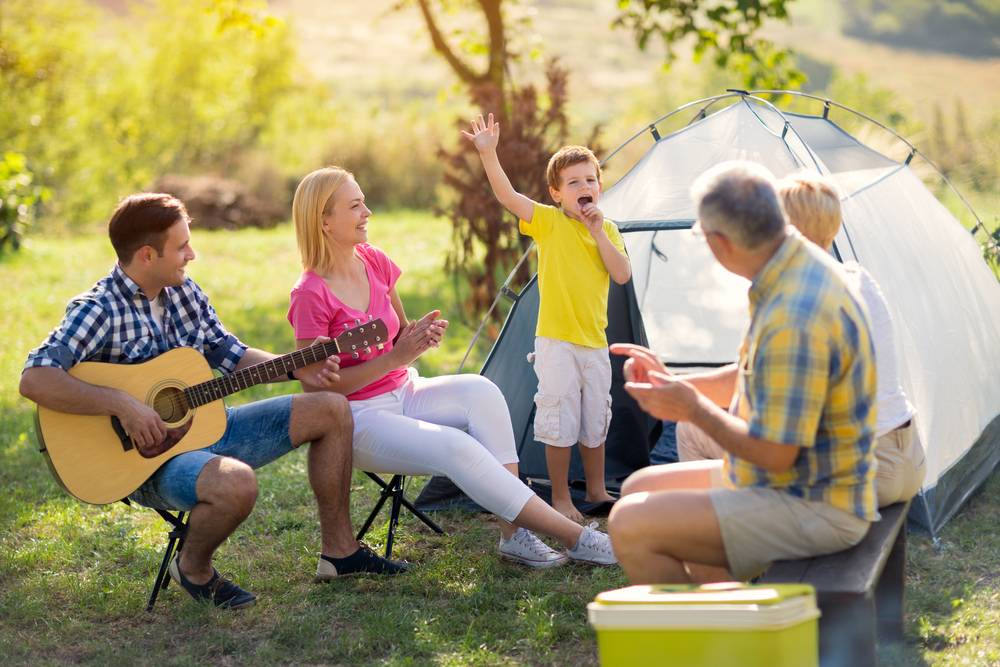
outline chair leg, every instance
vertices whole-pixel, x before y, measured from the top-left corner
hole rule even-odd
[[[166,511],[157,509],[156,511],[166,520],[173,525],[173,529],[168,533],[168,540],[161,564],[146,607],[146,612],[151,612],[161,590],[165,590],[169,584],[170,578],[167,573],[170,561],[174,554],[182,548],[187,526],[184,520],[185,512],[180,512],[175,516]]]
[[[438,534],[444,534],[444,531],[431,519],[422,511],[418,509],[404,497],[401,496],[401,503],[408,511],[419,519],[429,528]]]
[[[391,559],[394,536],[398,523],[402,497],[403,493],[402,480],[401,476],[395,475],[390,483],[393,488],[392,501],[389,524],[387,533],[385,559]]]
[[[404,475],[396,474],[387,482],[377,475],[365,470],[365,474],[381,487],[380,496],[375,506],[357,535],[356,539],[360,540],[367,532],[387,500],[391,499],[389,524],[387,532],[385,558],[391,558],[395,532],[398,524],[401,508],[405,508],[437,534],[444,534],[443,530],[431,519],[406,499],[404,495]]]
[[[366,474],[378,483],[382,488],[379,499],[356,536],[356,540],[361,540],[369,529],[385,503],[393,494],[392,481],[388,484],[374,474],[365,472]],[[393,476],[394,481],[396,476]]]

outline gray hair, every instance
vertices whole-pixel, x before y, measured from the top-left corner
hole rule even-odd
[[[697,208],[699,220],[709,223],[711,230],[722,232],[740,246],[752,250],[782,234],[787,224],[772,175],[764,166],[746,161],[732,161],[719,164],[702,174],[692,186],[691,193]]]

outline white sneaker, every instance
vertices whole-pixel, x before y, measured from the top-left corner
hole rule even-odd
[[[584,527],[576,545],[565,553],[571,560],[599,565],[613,565],[617,563],[609,536],[601,531],[595,530],[599,524],[595,521]]]
[[[501,536],[499,543],[499,552],[502,559],[530,567],[543,569],[565,564],[568,560],[566,555],[549,547],[530,531],[519,527],[510,538],[505,539]]]

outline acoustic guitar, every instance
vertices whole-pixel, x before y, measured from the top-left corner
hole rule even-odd
[[[70,494],[88,503],[103,504],[120,500],[139,488],[167,460],[182,453],[204,448],[218,441],[225,432],[226,418],[223,397],[258,384],[286,378],[287,373],[322,360],[336,353],[352,353],[356,358],[363,351],[382,347],[387,340],[387,328],[382,320],[376,319],[348,329],[333,340],[316,344],[216,378],[205,358],[193,348],[179,347],[139,364],[83,362],[68,370],[71,376],[88,383],[122,390],[153,408],[168,427],[167,437],[152,452],[140,453],[116,417],[69,414],[39,406],[36,415],[36,430],[40,446],[55,477]]]

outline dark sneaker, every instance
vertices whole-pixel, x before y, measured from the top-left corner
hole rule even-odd
[[[175,581],[197,601],[209,601],[217,607],[231,609],[238,609],[251,606],[256,603],[256,596],[230,581],[222,577],[217,570],[213,570],[212,578],[205,584],[196,584],[191,582],[184,576],[179,567],[178,556],[173,559],[168,567],[171,578]]]
[[[397,575],[407,571],[411,565],[405,561],[394,561],[383,558],[376,554],[365,544],[361,543],[358,550],[348,556],[341,558],[336,558],[321,554],[317,568],[316,581],[328,581],[340,577],[370,574]]]

